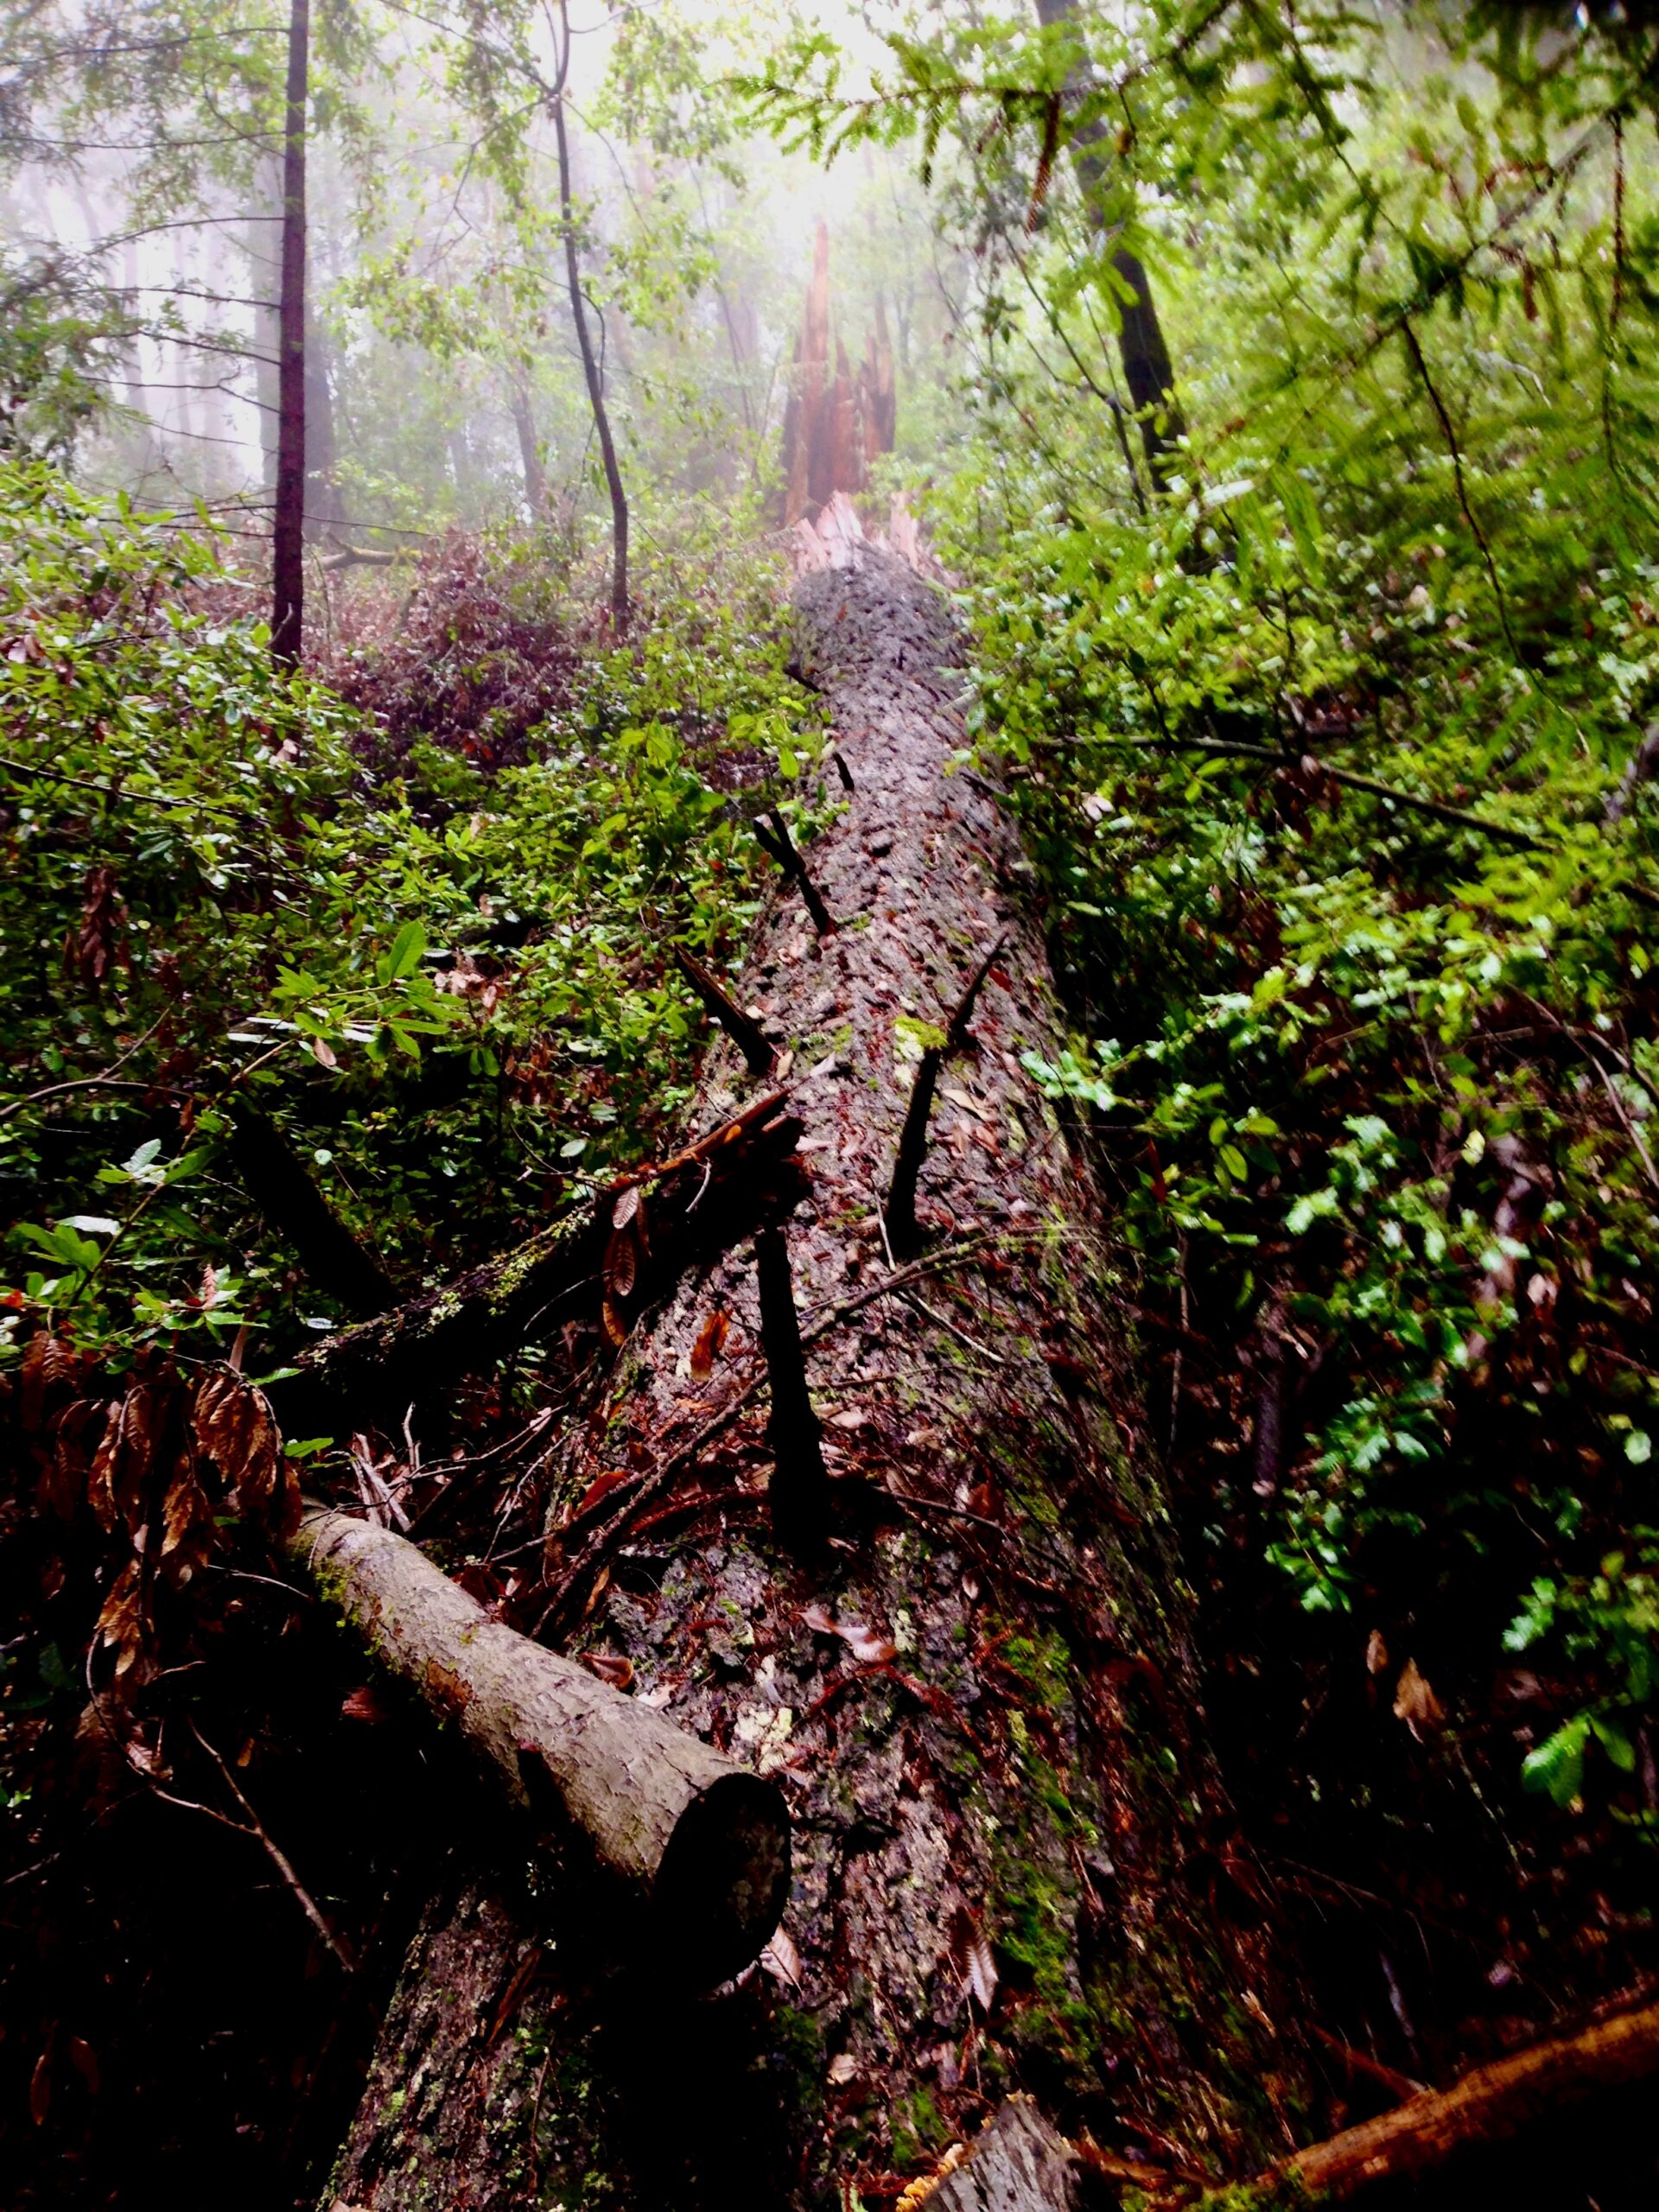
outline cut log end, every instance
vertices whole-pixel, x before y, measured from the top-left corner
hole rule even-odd
[[[756,1775],[739,1771],[719,1778],[690,1801],[665,1848],[653,1888],[653,1917],[667,1957],[677,1975],[699,1987],[710,1987],[734,1976],[757,1957],[778,1926],[788,1897],[791,1880],[791,1840],[787,1813],[777,1787]]]

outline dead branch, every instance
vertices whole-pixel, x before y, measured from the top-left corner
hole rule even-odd
[[[270,1835],[222,1755],[193,1724],[193,1734],[217,1766],[231,1793],[246,1816],[246,1823],[228,1823],[258,1841],[320,1938],[347,1975],[356,1972],[356,1964],[350,1948],[333,1927],[299,1878],[290,1860]]]
[[[396,1287],[382,1266],[334,1212],[291,1144],[270,1117],[240,1096],[232,1096],[229,1106],[232,1125],[228,1150],[232,1165],[250,1198],[275,1234],[292,1248],[313,1287],[340,1300],[353,1314],[363,1319],[384,1313],[398,1301]]]
[[[682,974],[707,1010],[739,1047],[751,1073],[762,1077],[771,1074],[776,1054],[758,1023],[738,1006],[712,973],[681,946],[674,947],[674,957]]]
[[[796,883],[819,937],[832,935],[837,927],[791,838],[782,814],[774,809],[769,814],[758,817],[751,825],[758,841],[783,872]]]
[[[799,1320],[795,1303],[785,1236],[781,1227],[769,1226],[758,1231],[754,1240],[762,1344],[772,1402],[767,1433],[774,1460],[770,1493],[773,1533],[785,1548],[800,1554],[822,1549],[828,1535],[829,1484],[822,1449],[822,1430],[808,1390]]]
[[[620,1344],[639,1313],[663,1296],[686,1268],[705,1262],[791,1210],[805,1191],[805,1172],[794,1150],[802,1128],[779,1091],[760,1097],[734,1119],[657,1166],[623,1177],[513,1251],[380,1318],[338,1333],[301,1357],[296,1372],[272,1385],[270,1395],[280,1421],[289,1434],[322,1433],[346,1421],[354,1430],[378,1414],[395,1412],[526,1341],[574,1322],[598,1322],[613,1344]]]
[[[572,1828],[586,1840],[597,1864],[647,1916],[656,1954],[698,1986],[711,1986],[749,1964],[772,1935],[789,1891],[790,1819],[780,1790],[577,1665],[497,1621],[403,1536],[315,1505],[308,1510],[288,1548],[391,1675],[412,1687],[441,1719],[452,1724],[551,1846]]]

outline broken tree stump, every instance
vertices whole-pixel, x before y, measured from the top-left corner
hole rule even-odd
[[[649,1916],[655,1952],[697,1987],[710,1987],[748,1966],[774,1931],[789,1891],[790,1818],[779,1789],[575,1663],[497,1621],[402,1535],[316,1505],[306,1511],[288,1549],[390,1673],[415,1689],[439,1719],[454,1723],[479,1758],[496,1773],[508,1799],[541,1820],[552,1840],[565,1822],[584,1837],[599,1865],[632,1892]]]
[[[949,2163],[918,2202],[931,2212],[1072,2212],[1078,2202],[1081,2164],[1071,2145],[1046,2121],[1028,2097],[1015,2094],[1000,2106],[963,2153]]]

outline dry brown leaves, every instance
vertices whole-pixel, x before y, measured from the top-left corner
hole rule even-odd
[[[700,1328],[690,1354],[690,1370],[692,1379],[701,1382],[709,1379],[726,1342],[730,1329],[730,1317],[723,1309],[716,1307],[706,1317]]]
[[[78,970],[84,982],[94,987],[102,982],[118,957],[121,925],[125,918],[113,872],[101,863],[90,868],[84,887],[82,911],[79,926],[69,932],[64,946],[64,965]]]
[[[273,1541],[290,1530],[300,1510],[297,1480],[283,1457],[279,1433],[264,1395],[229,1369],[184,1371],[165,1357],[152,1356],[129,1376],[116,1378],[67,1341],[39,1334],[26,1347],[16,1403],[16,1420],[36,1465],[36,1508],[56,1524],[81,1525],[105,1555],[105,1595],[92,1630],[92,1653],[113,1653],[111,1691],[123,1701],[158,1672],[160,1635],[156,1611],[162,1592],[178,1593],[232,1536],[226,1523],[236,1522]]]
[[[1406,1722],[1413,1736],[1421,1742],[1428,1733],[1443,1726],[1446,1717],[1443,1707],[1427,1679],[1421,1672],[1414,1657],[1408,1659],[1398,1680],[1393,1711],[1395,1717]]]
[[[602,1267],[601,1319],[607,1338],[617,1349],[625,1342],[632,1321],[626,1309],[639,1284],[650,1249],[643,1195],[636,1185],[622,1191],[614,1201],[610,1232]]]

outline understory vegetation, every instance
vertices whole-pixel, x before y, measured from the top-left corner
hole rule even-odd
[[[334,25],[312,128],[334,133],[322,289],[340,512],[310,542],[303,652],[273,655],[264,512],[174,442],[139,370],[195,326],[79,238],[43,258],[17,183],[0,260],[0,1808],[18,2028],[0,2050],[1,2139],[57,2144],[31,2205],[105,2202],[99,2065],[143,2041],[141,1974],[92,2044],[98,1888],[172,1942],[152,1831],[124,1870],[104,1828],[126,1798],[181,1803],[327,1872],[327,1916],[371,1951],[419,1882],[391,1850],[358,1859],[342,1840],[378,1789],[421,1819],[384,1748],[355,1767],[374,1694],[271,1590],[302,1486],[398,1522],[497,1616],[529,1632],[557,1452],[604,1422],[588,1341],[537,1338],[448,1394],[418,1441],[409,1421],[283,1438],[242,1385],[275,1388],[309,1347],[436,1290],[684,1143],[712,1027],[682,956],[729,977],[776,881],[781,823],[808,860],[843,786],[827,712],[793,655],[785,408],[811,243],[801,218],[820,163],[846,197],[832,205],[842,346],[898,343],[898,431],[851,489],[868,529],[919,518],[959,627],[967,734],[956,772],[1006,804],[1022,838],[1019,896],[1040,914],[1069,1029],[1021,1059],[1098,1179],[1136,1351],[1128,1420],[1166,1471],[1236,1852],[1219,1876],[1328,2003],[1337,2050],[1439,2080],[1659,1974],[1659,37],[1648,10],[1045,4],[1014,23],[949,7],[880,11],[878,32],[785,16],[632,14],[585,89],[574,202],[563,116],[534,11],[462,11],[420,78],[413,126],[404,12]],[[284,2131],[278,2194],[319,2187],[362,2062],[335,2056],[281,1889],[260,1904],[251,1956],[285,1995],[265,2042],[251,1999],[204,2095]],[[180,122],[148,79],[0,95],[7,177],[72,174],[113,114]],[[264,1197],[271,1176],[310,1190],[356,1249],[333,1281]],[[241,171],[146,170],[134,222],[169,188],[226,222]],[[999,1933],[1004,1967],[1064,1990],[1039,1910]],[[919,2106],[895,2128],[893,2200],[951,2132]],[[219,36],[213,10],[138,9],[147,36]],[[601,383],[636,527],[626,587]],[[1132,357],[1135,270],[1168,346]],[[424,261],[422,226],[444,197],[469,211]],[[189,2170],[181,2118],[146,2181]],[[241,1876],[224,1872],[210,1926],[233,1929]],[[277,112],[263,63],[232,88]]]

